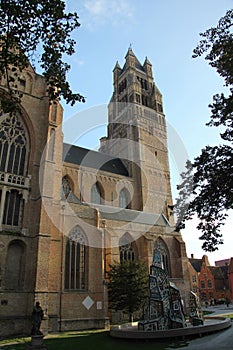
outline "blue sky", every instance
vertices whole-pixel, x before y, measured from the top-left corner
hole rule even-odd
[[[124,58],[130,44],[137,58],[143,63],[147,55],[152,64],[155,82],[163,96],[164,109],[167,121],[178,134],[190,159],[199,153],[202,147],[219,143],[218,130],[204,126],[209,117],[208,103],[211,103],[213,94],[224,91],[223,81],[203,58],[192,59],[192,52],[200,38],[199,33],[217,25],[218,21],[233,4],[233,0],[78,0],[66,0],[67,11],[75,11],[79,14],[81,26],[74,35],[77,42],[76,54],[68,60],[72,67],[68,78],[73,90],[80,93],[86,97],[86,103],[71,107],[63,104],[65,120],[75,115],[80,124],[84,122],[82,116],[82,111],[101,105],[106,105],[109,101],[113,90],[112,71],[117,60],[122,67],[124,63]],[[204,253],[201,249],[201,242],[197,238],[199,234],[195,229],[194,221],[181,233],[186,243],[188,255],[192,253],[197,257],[201,257]],[[89,148],[98,148],[98,139],[106,134],[105,127],[96,126],[77,141],[79,145]],[[232,256],[231,250],[230,229],[230,219],[227,226],[223,229],[225,242],[216,253],[208,254],[212,263],[216,260]],[[176,198],[175,185],[178,181],[179,170],[171,157],[174,150],[170,150],[171,156],[170,164],[172,175],[173,198]],[[94,125],[98,125],[98,112],[94,119]]]

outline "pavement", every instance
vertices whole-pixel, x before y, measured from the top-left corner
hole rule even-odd
[[[233,314],[233,304],[230,304],[228,307],[224,304],[221,305],[211,306],[206,307],[208,308],[203,307],[202,310],[202,311],[213,312],[209,315],[206,316],[226,315],[229,314]]]
[[[191,340],[185,340],[179,343],[174,344],[174,347],[170,346],[165,350],[171,350],[175,348],[179,348],[191,350],[229,350],[233,350],[233,327],[230,327],[225,330],[216,333]],[[225,304],[222,305],[210,306],[206,308],[202,308],[203,311],[209,311],[213,312],[207,317],[224,316],[228,314],[233,314],[233,304],[230,304],[228,308]]]

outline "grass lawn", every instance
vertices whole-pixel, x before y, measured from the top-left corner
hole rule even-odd
[[[203,316],[207,316],[212,314],[215,312],[211,311],[204,310],[203,312]]]
[[[100,350],[138,350],[143,348],[143,350],[160,350],[170,348],[176,348],[184,346],[185,342],[183,341],[177,342],[175,343],[171,341],[170,342],[154,341],[147,342],[145,341],[138,341],[118,339],[110,337],[109,332],[105,331],[84,331],[82,332],[70,332],[58,334],[52,334],[45,338],[45,343],[48,350]],[[26,350],[26,344],[31,340],[28,338],[19,338],[14,340],[13,344],[11,339],[7,345],[7,341],[0,341],[0,350]]]
[[[109,332],[102,330],[91,330],[89,331],[82,331],[53,334],[49,334],[45,339],[45,344],[48,350],[121,350],[142,350],[162,350],[176,348],[181,348],[186,345],[187,346],[189,342],[188,340],[172,341],[154,341],[132,340],[119,339],[110,337]],[[26,350],[26,345],[30,342],[30,338],[18,338],[15,339],[0,341],[0,350]],[[233,319],[233,313],[223,316]],[[211,312],[205,313],[210,314]]]
[[[233,314],[228,314],[224,315],[224,317],[228,318],[233,319]]]

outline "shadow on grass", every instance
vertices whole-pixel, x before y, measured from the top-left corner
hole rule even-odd
[[[100,350],[141,350],[143,346],[143,350],[161,350],[177,348],[181,348],[189,344],[185,341],[175,342],[170,340],[166,342],[160,341],[130,340],[121,339],[113,338],[110,336],[108,331],[88,331],[84,332],[80,332],[64,333],[55,335],[51,335],[45,339],[45,344],[48,350]],[[4,345],[5,346],[0,345],[0,350],[26,350],[28,342],[23,342],[23,343]]]

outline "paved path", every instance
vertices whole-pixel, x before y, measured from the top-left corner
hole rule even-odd
[[[233,304],[230,304],[228,308],[224,303],[223,305],[211,306],[207,307],[209,308],[204,308],[201,310],[205,311],[209,311],[214,312],[208,316],[211,316],[218,315],[233,314]]]
[[[192,350],[232,350],[233,348],[233,327],[231,327],[227,329],[211,335],[189,341],[184,341],[180,343],[180,346],[177,344],[172,347],[167,348],[166,350],[170,350],[175,348],[173,347]]]
[[[180,343],[180,347],[174,344],[174,347],[167,348],[166,350],[177,348],[187,349],[192,350],[233,350],[233,326],[223,331],[218,332],[211,335],[206,336],[188,341],[184,341]],[[231,303],[229,307],[225,305],[220,305],[206,308],[202,309],[206,311],[210,311],[214,312],[209,316],[225,315],[233,313],[233,306]]]

